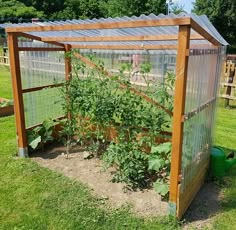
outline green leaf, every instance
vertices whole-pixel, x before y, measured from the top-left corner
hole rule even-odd
[[[55,126],[53,125],[55,125],[53,120],[45,120],[43,123],[43,127],[47,130],[48,130],[53,127]]]
[[[151,170],[159,171],[161,167],[162,168],[163,167],[165,163],[163,159],[159,158],[159,156],[153,155],[152,154],[149,158],[148,162],[149,166],[148,169]]]
[[[169,191],[169,185],[163,181],[161,180],[156,180],[158,181],[154,182],[153,187],[154,185],[154,190],[160,194],[161,196],[165,196]]]
[[[42,127],[40,126],[38,126],[33,129],[33,130],[35,133],[39,133],[41,131]]]
[[[157,146],[152,146],[151,149],[151,153],[169,153],[171,150],[171,144],[170,142],[166,142],[166,143],[161,144]]]
[[[33,149],[36,149],[39,144],[41,141],[41,136],[37,136],[36,138],[32,140],[29,144]]]

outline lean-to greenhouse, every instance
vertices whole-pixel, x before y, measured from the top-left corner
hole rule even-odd
[[[159,106],[168,114],[172,116],[171,137],[172,147],[169,202],[169,211],[180,218],[188,207],[203,182],[208,168],[214,121],[216,99],[221,69],[221,63],[225,54],[226,42],[212,25],[206,16],[198,16],[194,14],[184,15],[151,15],[146,16],[99,19],[13,24],[2,25],[7,31],[11,71],[14,95],[14,103],[18,142],[19,156],[27,156],[27,144],[26,130],[39,124],[48,118],[57,118],[63,116],[58,97],[58,89],[64,81],[69,79],[72,70],[71,61],[63,55],[74,50],[80,51],[74,56],[88,67],[94,67],[108,77],[115,75],[120,72],[119,67],[122,63],[131,64],[133,73],[129,78],[133,93],[140,95],[149,103]],[[145,87],[147,83],[141,76],[139,67],[147,62],[152,65],[148,77],[153,82],[165,82],[165,75],[171,72],[175,74],[174,85],[172,94],[174,98],[173,111],[159,104],[151,97],[138,90],[136,86]],[[103,61],[103,68],[99,69],[98,65],[93,63],[93,59],[87,59],[90,54]]]

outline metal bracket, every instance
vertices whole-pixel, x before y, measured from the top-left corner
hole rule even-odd
[[[22,158],[27,158],[28,156],[28,149],[26,146],[25,148],[19,147],[18,152],[18,156]]]
[[[171,217],[172,216],[176,217],[177,209],[176,203],[170,202],[168,204],[168,213]]]

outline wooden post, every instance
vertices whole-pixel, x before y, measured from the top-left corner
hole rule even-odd
[[[27,140],[26,135],[25,122],[24,109],[23,100],[22,87],[21,80],[20,65],[18,48],[18,44],[17,35],[13,33],[8,33],[9,59],[10,57],[10,68],[12,80],[12,84],[14,99],[14,109],[15,115],[16,127],[18,146],[18,153],[20,157],[27,157],[28,155]]]
[[[72,71],[71,62],[71,58],[67,56],[66,58],[65,56],[65,75],[66,81],[68,81],[70,77],[70,75]],[[65,46],[65,55],[66,53],[71,51],[71,45],[67,44]]]
[[[182,117],[184,113],[185,107],[186,85],[187,81],[188,59],[187,50],[189,49],[190,39],[190,26],[179,26],[178,41],[177,57],[176,66],[175,92],[174,101],[173,124],[172,149],[171,166],[170,185],[169,208],[169,213],[172,215],[176,215],[177,209],[178,187],[180,180],[181,169],[182,153],[183,131],[183,126]]]

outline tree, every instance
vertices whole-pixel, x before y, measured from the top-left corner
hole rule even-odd
[[[2,23],[5,22],[14,22],[31,21],[32,18],[37,17],[43,17],[43,13],[39,11],[37,11],[33,6],[29,7],[18,1],[14,0],[10,0],[4,1],[5,0],[0,0],[0,20]]]
[[[17,0],[29,7],[33,7],[38,11],[42,11],[47,18],[52,18],[52,15],[63,10],[64,8],[64,4],[65,0]]]
[[[166,11],[166,0],[107,0],[107,2],[104,2],[103,5],[104,13],[106,17],[112,17],[133,16],[139,16],[142,14],[148,14],[153,13],[157,15],[161,13],[165,13]]]
[[[172,12],[170,13],[178,14],[183,13],[187,13],[184,9],[184,5],[181,5],[177,3],[174,3],[171,7],[170,11]]]
[[[55,12],[52,16],[53,18],[62,19],[69,19],[88,18],[99,18],[104,16],[103,13],[102,7],[103,3],[104,0],[99,0],[101,1],[95,0],[65,0],[64,5],[64,9],[61,11]]]
[[[236,53],[236,1],[228,0],[195,0],[193,12],[194,12],[199,15],[200,15],[204,14],[208,16],[210,20],[219,32],[226,40],[231,45],[228,50],[228,52],[232,53]]]

